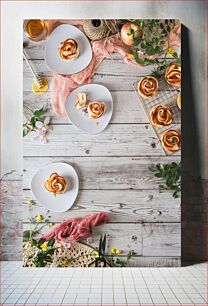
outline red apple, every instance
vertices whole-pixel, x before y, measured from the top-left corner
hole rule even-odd
[[[140,26],[131,22],[128,22],[124,24],[121,29],[121,38],[124,44],[130,46],[132,46],[134,43],[134,38],[137,37],[141,37],[143,32],[142,31],[140,28]]]

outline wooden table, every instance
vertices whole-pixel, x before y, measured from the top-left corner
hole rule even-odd
[[[64,213],[50,213],[52,222],[56,223],[68,218],[82,216],[92,213],[103,211],[107,212],[111,219],[111,223],[94,228],[91,244],[98,247],[98,241],[101,233],[107,233],[108,247],[114,247],[123,250],[124,256],[130,250],[134,250],[138,257],[131,262],[136,266],[180,266],[180,255],[181,249],[180,238],[181,234],[180,199],[174,199],[170,192],[159,193],[158,184],[153,175],[148,169],[150,165],[160,162],[164,163],[180,160],[180,155],[166,156],[154,132],[133,88],[133,83],[137,81],[138,77],[147,75],[152,72],[153,66],[139,67],[133,67],[126,64],[117,54],[113,54],[110,58],[103,61],[97,70],[92,82],[102,84],[110,90],[114,100],[114,111],[112,119],[107,129],[98,135],[89,135],[79,130],[70,123],[54,115],[50,105],[50,91],[40,96],[35,95],[31,90],[32,76],[25,62],[23,62],[24,76],[24,92],[23,97],[25,105],[32,109],[36,109],[47,103],[48,113],[52,118],[51,122],[53,129],[48,135],[49,142],[44,145],[33,141],[29,135],[24,138],[24,173],[23,178],[24,200],[32,198],[30,190],[31,179],[35,172],[43,166],[53,161],[63,161],[72,165],[78,173],[80,184],[79,196],[71,209]],[[25,50],[37,72],[47,78],[50,84],[51,73],[45,65],[43,54],[44,43],[36,44],[30,42]],[[45,215],[46,211],[39,203],[31,208],[33,217],[39,213]],[[24,205],[24,228],[28,228],[28,205]]]

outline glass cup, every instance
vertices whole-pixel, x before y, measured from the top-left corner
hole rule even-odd
[[[24,20],[24,24],[23,25],[24,31],[28,38],[32,40],[37,42],[45,39],[47,34],[47,29],[45,21],[40,19],[31,19],[29,20]]]

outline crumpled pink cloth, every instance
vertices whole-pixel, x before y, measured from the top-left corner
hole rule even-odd
[[[76,74],[70,75],[62,75],[54,72],[52,75],[51,90],[51,105],[54,111],[57,115],[61,117],[66,118],[65,105],[66,100],[70,92],[81,85],[91,83],[94,74],[97,68],[104,59],[109,57],[112,53],[117,52],[122,56],[124,61],[128,64],[136,66],[142,66],[135,62],[134,58],[128,58],[129,47],[124,45],[120,39],[119,35],[115,34],[97,41],[91,41],[93,55],[90,64],[82,71]],[[57,26],[63,23],[67,23],[78,27],[82,30],[83,20],[53,20],[48,22],[47,26],[48,28],[48,35]],[[177,35],[181,28],[177,26],[176,31],[170,36],[171,40],[170,45],[179,45],[180,41]],[[159,56],[157,55],[155,56],[151,56],[148,58],[153,59]],[[165,49],[167,46],[164,46]]]
[[[92,233],[92,228],[99,225],[106,223],[108,223],[110,220],[107,214],[103,212],[96,214],[88,215],[83,218],[71,218],[57,225],[49,232],[44,235],[43,238],[48,241],[50,238],[54,237],[56,241],[61,243],[64,244],[69,244],[76,241],[90,237]]]

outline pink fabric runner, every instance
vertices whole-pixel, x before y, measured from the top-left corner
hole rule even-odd
[[[136,63],[134,59],[130,59],[126,56],[129,52],[129,47],[125,46],[120,39],[119,35],[116,34],[98,41],[91,42],[92,46],[93,56],[91,61],[89,65],[82,71],[76,74],[64,76],[57,73],[53,73],[52,77],[51,88],[51,104],[54,111],[57,115],[61,117],[66,118],[65,107],[65,102],[70,92],[79,86],[84,84],[91,83],[94,74],[97,68],[103,60],[108,57],[115,52],[120,53],[124,60],[128,64],[135,65],[139,67],[140,65]],[[48,22],[48,35],[57,26],[63,23],[67,23],[72,25],[77,26],[82,29],[83,20],[53,20]],[[177,35],[174,33],[180,33],[180,27],[177,27],[174,32],[170,34],[171,45],[179,45],[180,42]]]
[[[90,237],[92,233],[92,228],[99,225],[106,223],[108,223],[110,220],[106,213],[102,212],[100,213],[86,216],[83,218],[71,218],[65,221],[64,221],[53,228],[50,232],[46,233],[43,237],[44,239],[48,240],[53,237],[54,237],[57,242],[60,242],[64,244],[68,244],[86,238]]]

